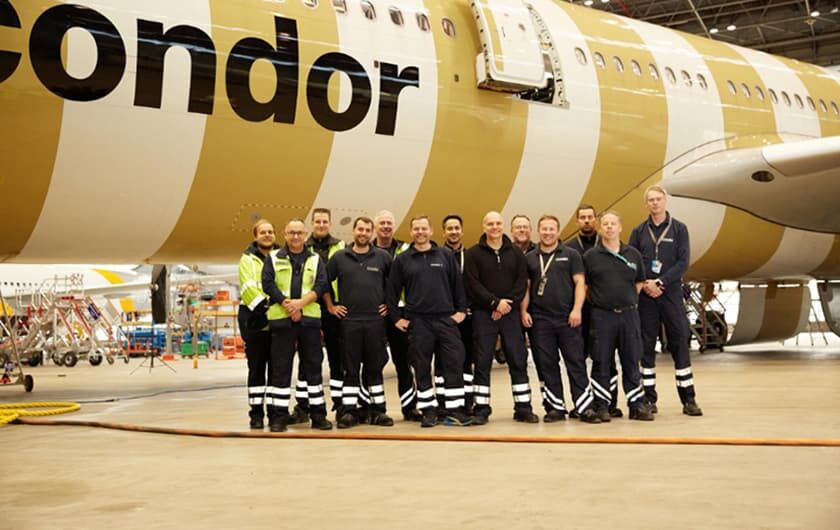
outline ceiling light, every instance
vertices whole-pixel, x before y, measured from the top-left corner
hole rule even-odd
[[[605,3],[603,4],[609,3],[610,0],[601,0],[601,3]]]
[[[717,34],[719,32],[718,28],[712,28],[708,31],[712,34]]]
[[[810,16],[815,18],[820,16],[820,12],[817,10],[815,10],[810,13]]]
[[[585,0],[584,5],[587,6],[591,6],[593,4],[593,0]]]
[[[733,30],[737,29],[736,25],[732,24],[729,24],[726,29],[729,31],[735,31]]]
[[[833,14],[835,13],[839,13],[837,12],[840,11],[840,7],[835,7],[829,12]]]

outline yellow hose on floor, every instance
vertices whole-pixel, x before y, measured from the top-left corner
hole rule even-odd
[[[81,408],[80,404],[68,402],[30,402],[26,403],[20,403],[0,404],[0,426],[11,422],[20,417],[28,416],[31,417],[39,417],[63,414],[77,411]],[[31,409],[49,409],[47,410],[29,410]]]

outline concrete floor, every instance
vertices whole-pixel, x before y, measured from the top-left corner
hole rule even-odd
[[[451,528],[840,528],[840,448],[561,444],[205,438],[136,433],[90,428],[11,425],[0,428],[0,444],[5,450],[0,505],[0,528],[182,527],[315,528],[340,525],[346,528],[424,527]],[[670,359],[659,357],[660,413],[652,424],[619,419],[601,426],[569,421],[559,424],[522,425],[512,422],[508,379],[503,367],[494,370],[494,417],[484,427],[422,429],[422,435],[507,434],[540,436],[802,438],[840,439],[840,347],[793,349],[768,345],[695,356],[695,380],[704,418],[690,418],[680,414]],[[28,400],[96,401],[114,397],[124,398],[175,389],[193,391],[103,403],[84,403],[81,411],[61,418],[226,431],[247,431],[243,361],[202,361],[195,371],[190,360],[174,362],[177,374],[163,368],[128,373],[138,364],[91,367],[82,363],[71,369],[50,366],[34,369],[35,392],[26,396],[20,387],[0,388],[0,403]],[[393,428],[360,427],[346,432],[421,433],[420,426],[399,421]],[[392,415],[398,416],[395,382],[391,377],[386,384]]]

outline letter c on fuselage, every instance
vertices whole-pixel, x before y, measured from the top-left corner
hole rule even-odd
[[[123,41],[116,27],[102,14],[92,9],[78,5],[66,4],[53,7],[41,14],[33,25],[29,46],[32,64],[35,74],[48,90],[65,99],[76,101],[93,101],[106,97],[116,88],[124,75],[126,63],[126,53]],[[69,30],[76,27],[87,30],[94,39],[97,53],[96,64],[92,73],[86,79],[78,79],[70,75],[63,64],[61,50],[63,38]]]
[[[19,53],[0,49],[0,84],[8,79],[15,71],[21,59],[21,54]],[[0,0],[0,27],[4,27],[20,29],[21,25],[19,17],[9,0]]]

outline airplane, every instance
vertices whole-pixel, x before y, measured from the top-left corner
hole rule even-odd
[[[28,299],[31,294],[44,287],[58,277],[65,278],[75,274],[79,277],[86,293],[92,295],[106,295],[110,298],[117,298],[119,310],[126,313],[138,311],[134,299],[127,295],[133,291],[128,287],[142,279],[135,271],[125,267],[68,265],[42,265],[0,264],[0,291],[11,309],[19,294]],[[144,283],[148,291],[149,279]]]
[[[497,209],[504,215],[553,213],[565,221],[564,238],[573,235],[575,209],[581,202],[622,212],[626,233],[646,216],[641,193],[648,185],[662,183],[673,195],[668,208],[691,228],[692,263],[687,279],[706,283],[727,279],[742,282],[738,322],[731,343],[787,338],[807,324],[810,302],[806,281],[818,278],[827,322],[839,333],[840,295],[840,179],[840,76],[823,68],[660,27],[562,1],[542,0],[145,0],[0,0],[0,188],[6,221],[0,225],[0,262],[233,263],[249,241],[252,222],[265,216],[281,226],[291,217],[306,218],[314,206],[332,208],[336,235],[347,237],[352,219],[387,208],[396,214],[398,236],[406,238],[410,218],[422,213],[436,221],[454,211],[465,218],[465,241],[476,240],[484,212]]]

